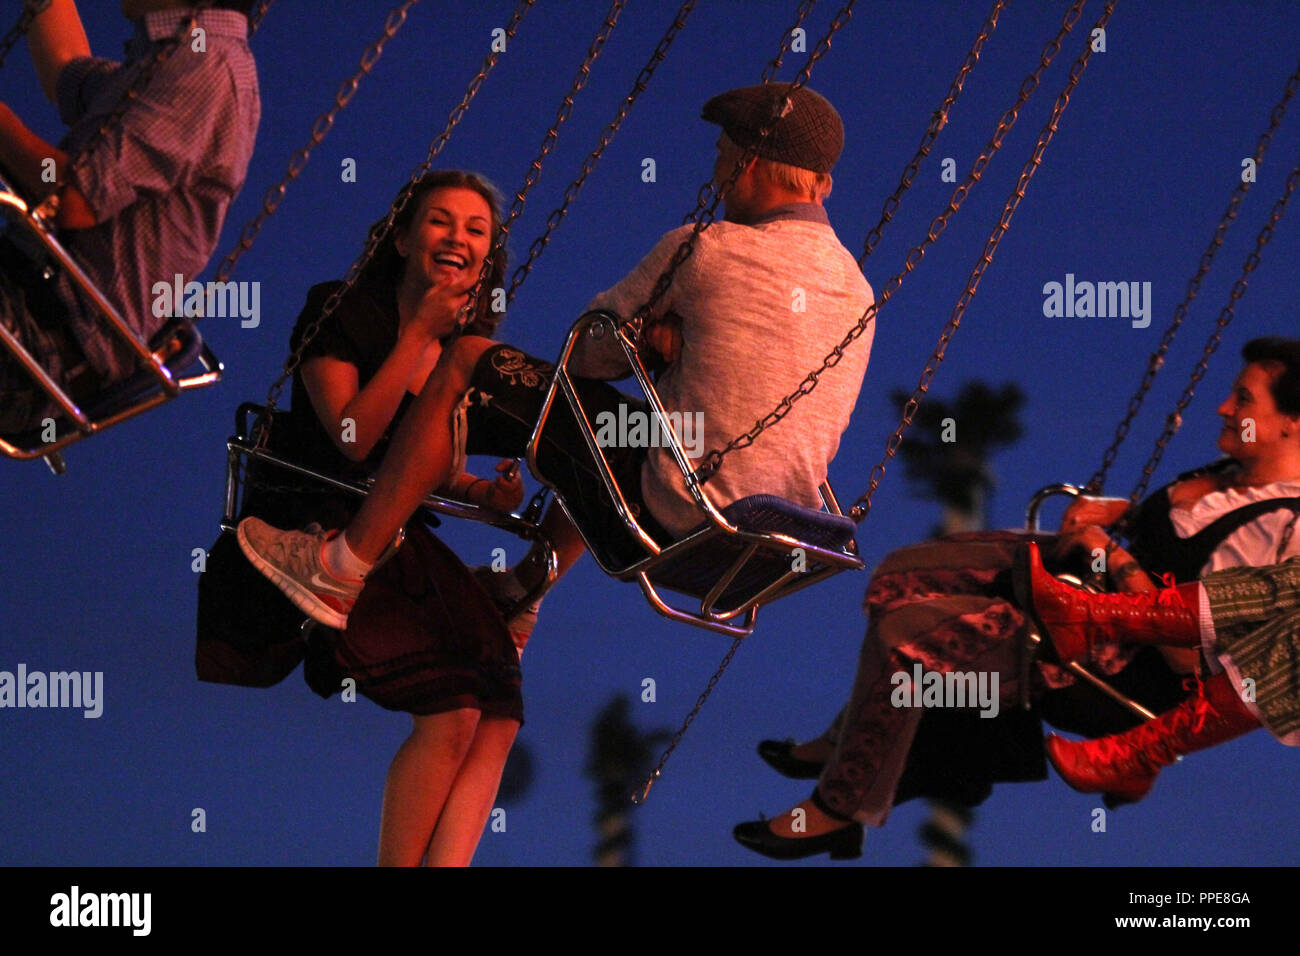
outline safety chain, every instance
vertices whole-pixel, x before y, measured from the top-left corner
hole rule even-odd
[[[467,301],[461,310],[461,326],[472,315],[487,279],[493,261],[505,248],[511,226],[523,212],[528,192],[540,179],[543,163],[558,141],[559,131],[571,114],[577,94],[585,87],[592,66],[615,27],[627,0],[613,0],[600,29],[591,44],[574,78],[572,86],[562,101],[554,121],[544,137],[538,153],[531,163],[522,185],[516,193],[508,213],[501,223],[490,254],[483,261],[478,278],[469,293]],[[512,290],[528,275],[526,270],[522,276],[516,275],[517,282],[512,282]],[[553,230],[548,221],[548,227],[544,235],[543,248]],[[536,257],[530,249],[529,269]],[[561,220],[565,210],[561,210],[558,215]],[[566,191],[566,208],[568,203]]]
[[[1131,398],[1125,416],[1117,427],[1113,440],[1105,452],[1100,466],[1085,486],[1085,493],[1095,495],[1101,492],[1108,473],[1163,363],[1172,342],[1185,318],[1191,302],[1196,296],[1232,223],[1236,219],[1240,206],[1251,186],[1251,182],[1243,179],[1234,190],[1226,210],[1215,230],[1209,245],[1202,255],[1198,269],[1188,284],[1185,295],[1175,309],[1171,324],[1164,334],[1156,351],[1150,356],[1146,370],[1137,390]],[[1253,158],[1255,168],[1259,167],[1285,114],[1288,104],[1300,87],[1300,66],[1287,80],[1282,98],[1272,109],[1268,128],[1259,137]]]
[[[746,149],[725,183],[714,194],[707,211],[708,221],[699,220],[688,239],[678,248],[677,255],[682,261],[692,253],[690,247],[699,233],[712,221],[720,198],[733,184],[761,144],[774,128],[795,90],[806,83],[815,62],[829,50],[831,38],[851,16],[853,4],[851,0],[837,14],[826,35],[815,49],[770,120],[761,130],[757,143]],[[704,690],[663,752],[656,766],[648,776],[640,793],[632,796],[633,804],[644,804],[651,788],[724,673],[742,643],[743,638],[737,638],[713,674]],[[623,328],[631,330],[626,334],[639,335],[644,312],[649,311],[671,282],[671,274],[680,263],[676,257],[660,279],[650,301]],[[687,217],[687,222],[705,206],[714,185],[710,182],[701,188],[694,213]],[[782,49],[764,72],[764,84],[768,83],[779,68],[786,44],[783,40]],[[811,2],[801,5],[795,24],[786,31],[785,38],[790,37],[812,7]]]
[[[531,245],[525,260],[514,272],[506,296],[507,303],[513,301],[518,289],[528,276],[534,263],[546,248],[553,233],[566,216],[568,210],[639,96],[647,87],[657,67],[664,59],[672,43],[685,24],[687,18],[697,4],[697,0],[686,0],[678,10],[673,21],[636,79],[632,90],[623,101],[613,120],[604,128],[597,146],[588,157],[577,176],[565,190],[562,204],[548,217],[544,231]]]
[[[285,176],[267,191],[260,210],[242,229],[236,245],[224,258],[216,274],[216,281],[227,281],[241,256],[252,247],[263,225],[276,211],[285,196],[287,188],[300,174],[307,164],[312,152],[326,137],[331,130],[339,113],[348,105],[357,91],[361,80],[370,73],[381,57],[385,44],[396,35],[405,22],[410,8],[419,0],[406,0],[401,6],[393,8],[386,17],[382,35],[363,52],[358,70],[353,76],[342,83],[335,94],[333,107],[316,118],[312,126],[309,141],[290,158]],[[264,15],[264,9],[258,12]]]
[[[1089,41],[1071,67],[1067,83],[1055,102],[1051,116],[1040,132],[1034,148],[977,262],[917,386],[905,405],[901,422],[889,440],[883,458],[873,469],[868,489],[851,507],[850,516],[859,524],[870,512],[872,498],[884,475],[886,464],[895,455],[937,368],[943,360],[947,345],[959,327],[966,308],[973,299],[984,271],[991,264],[1000,240],[1009,228],[1011,220],[1058,127],[1072,94],[1089,62],[1093,51],[1092,45]],[[1119,0],[1109,0],[1093,28],[1092,35],[1106,27]]]
[[[850,0],[837,13],[824,37],[820,40],[779,104],[775,103],[772,117],[762,128],[756,141],[743,149],[737,163],[721,186],[716,187],[712,181],[705,183],[698,192],[695,208],[686,220],[696,219],[691,232],[679,246],[665,269],[658,278],[649,298],[621,327],[621,333],[631,338],[639,338],[644,322],[652,313],[654,308],[670,287],[677,270],[693,253],[695,243],[699,235],[713,223],[717,209],[723,197],[736,181],[776,126],[795,92],[808,83],[814,64],[829,51],[832,38],[851,16],[856,0]]]
[[[393,223],[409,201],[416,183],[429,172],[436,157],[445,146],[453,130],[468,109],[475,95],[499,59],[499,51],[492,50],[468,86],[462,99],[449,115],[446,127],[431,143],[425,160],[414,169],[408,182],[398,194],[383,224],[369,236],[363,252],[348,270],[341,286],[328,297],[320,313],[306,328],[299,344],[288,359],[280,376],[268,391],[266,410],[257,429],[257,447],[264,447],[269,430],[266,425],[271,419],[284,387],[300,365],[306,349],[347,292],[351,290],[363,270],[393,227]],[[536,0],[521,0],[504,30],[504,37],[508,40],[513,37],[524,16]]]
[[[867,235],[862,253],[858,260],[859,269],[863,267],[880,240],[883,230],[900,208],[902,196],[910,187],[922,163],[930,152],[940,132],[947,123],[948,114],[960,95],[967,77],[978,61],[985,43],[996,29],[998,18],[1009,0],[996,0],[965,60],[951,84],[947,95],[933,114],[916,154],[905,168],[896,191],[884,202],[880,221]]]
[[[820,367],[809,373],[790,394],[786,396],[748,431],[733,439],[724,448],[710,450],[695,473],[704,481],[714,474],[727,454],[737,449],[748,447],[763,432],[783,419],[798,400],[815,389],[823,372],[839,363],[846,349],[872,325],[879,311],[900,288],[904,279],[919,265],[928,249],[944,231],[950,219],[961,207],[973,186],[979,183],[987,166],[999,150],[1006,135],[1016,123],[1020,110],[1037,89],[1042,75],[1057,55],[1065,38],[1076,23],[1086,0],[1076,0],[1066,13],[1059,30],[1043,49],[1038,66],[1021,84],[1016,101],[1001,117],[993,134],[963,180],[954,190],[947,207],[931,224],[925,238],[906,255],[903,268],[886,282],[879,296],[866,310],[856,324],[822,361]]]
[[[762,85],[767,85],[772,82],[780,68],[785,54],[791,48],[794,33],[802,24],[815,5],[816,0],[802,0],[797,12],[796,20],[785,32],[782,37],[782,41],[777,54],[765,67],[760,79]]]
[[[1247,256],[1241,273],[1231,289],[1228,300],[1218,318],[1215,330],[1208,340],[1190,381],[1180,397],[1174,410],[1167,418],[1165,427],[1156,444],[1152,454],[1143,468],[1140,480],[1130,495],[1130,506],[1142,498],[1170,440],[1181,426],[1183,413],[1192,400],[1196,388],[1206,373],[1210,359],[1221,343],[1224,332],[1234,317],[1234,307],[1247,291],[1247,279],[1260,263],[1262,250],[1271,239],[1276,226],[1284,214],[1290,197],[1300,184],[1300,164],[1288,174],[1283,195],[1275,202],[1268,221],[1257,236],[1255,246]]]
[[[15,25],[0,39],[0,66],[2,66],[10,52],[17,42],[25,36],[37,16],[49,6],[51,0],[26,0]]]
[[[694,706],[664,751],[655,767],[649,774],[641,791],[632,795],[632,803],[639,805],[644,804],[651,788],[660,775],[670,757],[684,736],[687,730],[700,711],[743,642],[744,637],[738,637],[734,641],[704,690],[699,696]]]

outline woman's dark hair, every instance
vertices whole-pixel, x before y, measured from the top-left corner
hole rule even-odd
[[[212,9],[228,9],[243,13],[248,15],[255,4],[257,0],[216,0],[211,6]]]
[[[1242,357],[1248,363],[1259,364],[1273,374],[1270,390],[1278,410],[1285,416],[1300,416],[1300,340],[1280,337],[1265,337],[1252,340],[1242,348]]]
[[[360,278],[361,282],[387,284],[396,287],[400,282],[407,261],[396,249],[396,235],[410,228],[425,196],[436,190],[446,188],[464,188],[477,193],[485,199],[491,211],[491,241],[494,245],[500,233],[502,197],[494,185],[476,173],[457,170],[438,170],[426,174],[410,187],[409,199],[394,221],[393,225],[366,266]],[[507,263],[505,249],[490,259],[487,273],[475,307],[475,314],[464,330],[469,334],[491,337],[504,315],[492,309],[494,290],[504,286]],[[374,223],[368,232],[368,239],[378,233],[387,217]]]

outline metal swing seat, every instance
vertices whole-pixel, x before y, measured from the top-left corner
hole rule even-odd
[[[225,504],[221,525],[222,532],[234,532],[239,522],[241,506],[252,484],[247,477],[250,464],[256,463],[299,478],[307,479],[317,489],[332,489],[360,497],[369,495],[372,479],[356,480],[344,478],[303,463],[257,441],[257,422],[266,418],[267,407],[250,401],[238,406],[235,417],[235,433],[227,440],[227,462]],[[544,581],[522,600],[521,604],[531,604],[556,579],[557,559],[554,547],[537,525],[538,500],[523,516],[507,514],[469,503],[429,494],[420,505],[421,510],[432,515],[465,519],[494,527],[526,540],[539,542],[543,548],[547,571]]]
[[[6,226],[22,235],[24,246],[39,249],[44,261],[39,263],[47,280],[60,268],[93,309],[105,332],[128,347],[138,357],[140,366],[132,375],[109,386],[84,403],[78,403],[4,325],[0,322],[0,340],[62,412],[55,422],[52,436],[45,426],[18,434],[0,435],[0,451],[7,457],[24,461],[42,457],[56,475],[65,472],[66,465],[60,452],[66,447],[164,403],[184,392],[220,382],[224,370],[221,362],[203,340],[193,323],[184,317],[173,317],[147,344],[133,330],[54,235],[51,224],[38,209],[33,211],[4,181],[0,179],[0,212]]]
[[[686,455],[636,347],[612,312],[594,311],[582,315],[569,332],[540,415],[530,438],[526,459],[533,474],[553,491],[603,571],[622,581],[637,581],[653,609],[671,619],[740,638],[752,632],[758,608],[844,570],[865,568],[854,539],[855,523],[843,514],[828,482],[821,485],[822,510],[809,508],[772,495],[758,494],[719,507]],[[622,491],[567,367],[575,347],[583,335],[614,336],[624,352],[691,495],[701,514],[701,525],[676,542],[660,543],[642,526]],[[538,453],[558,399],[570,410],[590,456],[587,463],[599,477],[626,534],[623,540],[612,544],[597,537],[565,499],[565,493],[538,466]],[[698,608],[670,605],[661,592],[667,589],[698,601]]]

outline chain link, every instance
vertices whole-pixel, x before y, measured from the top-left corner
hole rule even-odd
[[[883,477],[888,461],[894,457],[939,365],[943,360],[948,343],[959,327],[965,311],[975,296],[981,277],[992,261],[998,245],[1009,228],[1011,219],[1055,134],[1072,95],[1090,60],[1093,49],[1090,40],[1071,67],[1066,85],[1056,99],[1051,116],[1040,132],[1030,157],[1023,167],[1016,185],[1006,202],[998,221],[990,235],[931,357],[927,363],[917,386],[905,404],[901,422],[889,439],[884,456],[872,471],[868,489],[852,506],[850,516],[859,524],[869,514],[873,496]],[[1105,29],[1119,0],[1109,0],[1091,33]]]
[[[743,642],[744,637],[737,637],[711,678],[705,689],[699,696],[694,706],[664,751],[654,769],[650,772],[640,793],[633,795],[632,802],[639,805],[644,803],[654,782],[658,779],[672,754],[684,736],[687,730],[700,711]]]
[[[1017,121],[1020,110],[1037,89],[1042,75],[1059,52],[1061,45],[1076,23],[1086,0],[1074,0],[1056,34],[1044,47],[1037,67],[1022,83],[1015,103],[1003,113],[993,134],[963,180],[954,190],[947,207],[931,224],[924,240],[910,250],[905,259],[903,268],[886,282],[879,297],[869,306],[857,323],[823,360],[820,366],[806,375],[799,385],[748,431],[733,439],[724,448],[709,450],[696,473],[705,481],[714,474],[727,454],[738,449],[748,447],[763,432],[783,419],[798,400],[815,389],[821,374],[841,361],[845,350],[871,326],[879,311],[900,288],[904,279],[922,261],[927,250],[939,237],[1001,147],[1005,137]]]
[[[523,212],[528,192],[540,179],[544,161],[557,143],[560,129],[571,114],[576,96],[584,88],[589,77],[590,69],[615,27],[627,0],[613,0],[600,29],[590,45],[573,81],[571,88],[562,101],[554,121],[544,137],[539,151],[530,164],[523,183],[515,195],[508,213],[501,224],[490,254],[484,259],[477,279],[460,314],[462,328],[474,311],[494,261],[505,248],[511,226]],[[516,289],[528,273],[526,269],[521,277],[516,273],[511,289]],[[548,224],[541,247],[546,245],[554,228]],[[540,253],[539,248],[535,256],[530,249],[530,259],[525,263],[531,270],[531,264]],[[567,208],[559,211],[559,218],[555,220],[556,227]],[[586,172],[581,178],[585,180]]]
[[[408,203],[415,185],[431,169],[433,162],[468,109],[474,97],[499,59],[499,51],[493,49],[485,59],[478,72],[471,80],[462,99],[451,111],[445,129],[431,142],[425,160],[414,169],[408,182],[398,194],[383,224],[369,236],[363,252],[348,270],[341,286],[328,297],[320,313],[305,329],[303,337],[288,359],[280,376],[268,391],[262,427],[258,427],[258,447],[263,447],[269,430],[265,425],[273,416],[276,404],[286,384],[300,365],[306,349],[347,292],[351,290],[363,270],[391,230],[397,217]],[[514,36],[524,16],[536,0],[521,0],[504,30],[504,36],[507,41]]]
[[[960,69],[951,84],[947,95],[933,114],[916,154],[904,169],[900,182],[894,193],[884,202],[880,221],[867,235],[862,253],[858,260],[859,268],[863,268],[881,238],[883,230],[900,208],[902,196],[910,187],[922,163],[931,150],[940,132],[946,124],[949,112],[961,94],[967,76],[978,62],[983,46],[996,28],[998,19],[1009,0],[996,0]]]
[[[737,638],[711,677],[707,685],[661,755],[658,762],[647,778],[642,790],[631,798],[634,804],[644,803],[654,782],[658,779],[669,760],[739,649],[744,638]],[[796,81],[800,85],[807,82],[812,66],[829,48],[831,38],[851,15],[852,2],[837,14],[826,36],[805,65]],[[813,7],[815,0],[800,5],[795,23],[785,32],[778,54],[765,68],[762,79],[764,85],[768,84],[775,75],[795,30],[801,24]],[[719,195],[735,181],[751,154],[748,150],[731,174]],[[761,131],[758,143],[762,142],[775,124],[775,119],[785,110],[785,104],[796,87],[792,86],[771,124]],[[711,182],[699,191],[695,213],[703,209],[712,187]],[[709,208],[710,222],[718,201],[716,195]],[[705,226],[698,226],[687,242],[691,242]],[[692,215],[687,216],[687,222],[691,221]]]
[[[1233,285],[1226,304],[1220,313],[1214,331],[1208,340],[1198,363],[1174,410],[1167,418],[1164,430],[1157,440],[1154,450],[1143,468],[1139,482],[1130,495],[1130,505],[1136,504],[1145,494],[1151,479],[1170,441],[1181,426],[1183,413],[1191,402],[1196,388],[1207,372],[1210,359],[1221,343],[1224,332],[1234,317],[1235,304],[1244,296],[1247,289],[1247,279],[1260,263],[1262,251],[1271,239],[1275,229],[1285,212],[1289,199],[1300,184],[1300,164],[1289,173],[1282,196],[1275,202],[1268,220],[1256,238],[1254,247],[1246,257],[1241,274]],[[1120,533],[1127,531],[1127,527],[1122,527]]]
[[[737,163],[721,186],[716,187],[712,181],[705,183],[698,192],[695,209],[687,217],[687,222],[694,219],[695,225],[688,237],[680,244],[664,271],[658,278],[647,301],[621,327],[622,333],[639,339],[643,325],[670,287],[677,270],[693,253],[695,243],[699,235],[712,224],[722,198],[734,184],[784,114],[794,93],[808,82],[814,65],[829,51],[832,38],[851,16],[856,0],[850,0],[836,14],[826,34],[819,42],[779,103],[773,103],[774,109],[771,117],[761,129],[756,141],[742,149]]]
[[[588,156],[578,175],[565,190],[562,204],[549,215],[542,235],[534,240],[523,263],[514,270],[506,296],[506,302],[512,302],[519,288],[527,278],[533,266],[547,246],[553,233],[566,216],[568,210],[639,96],[647,87],[657,67],[664,59],[676,36],[684,27],[687,19],[697,4],[697,0],[686,0],[677,11],[672,22],[634,82],[633,89],[623,101],[613,120],[604,128],[596,147]]]
[[[770,84],[774,79],[781,66],[785,54],[791,47],[795,31],[800,28],[802,24],[815,5],[816,0],[803,0],[798,8],[795,22],[785,31],[776,56],[766,65],[761,76],[761,84],[765,86]]]
[[[264,223],[275,213],[285,196],[289,184],[296,180],[308,163],[311,153],[326,137],[332,129],[338,115],[351,101],[358,89],[360,82],[379,61],[386,43],[393,38],[405,22],[410,8],[419,0],[407,0],[399,6],[392,9],[386,17],[381,36],[363,52],[358,70],[338,88],[331,108],[317,117],[312,126],[309,141],[290,157],[286,173],[280,181],[266,192],[260,211],[242,229],[237,243],[224,258],[216,272],[216,281],[226,282],[242,255],[252,247]]]
[[[27,0],[14,26],[0,38],[0,67],[4,63],[14,46],[26,35],[37,16],[49,6],[51,0]]]
[[[1188,284],[1185,296],[1175,308],[1172,321],[1152,355],[1137,390],[1130,399],[1125,415],[1117,427],[1113,440],[1103,455],[1102,462],[1085,487],[1085,492],[1094,495],[1099,493],[1137,414],[1163,365],[1165,357],[1186,315],[1188,310],[1226,237],[1228,230],[1238,214],[1239,208],[1252,183],[1243,179],[1234,190],[1225,212],[1215,229],[1208,247],[1202,255],[1196,272]],[[1275,133],[1282,121],[1289,103],[1300,87],[1300,65],[1285,84],[1283,96],[1271,111],[1269,127],[1259,137],[1253,158],[1256,169],[1261,164]]]

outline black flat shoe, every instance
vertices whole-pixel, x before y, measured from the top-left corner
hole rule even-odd
[[[855,859],[861,856],[863,829],[861,823],[851,822],[836,830],[818,836],[804,837],[782,837],[773,833],[765,819],[738,824],[733,830],[733,836],[743,846],[770,858],[784,860],[803,858],[828,851],[831,859]]]
[[[794,740],[788,739],[783,741],[762,740],[756,750],[762,759],[784,776],[794,779],[818,779],[825,763],[805,760],[792,756],[791,752],[796,744]]]

